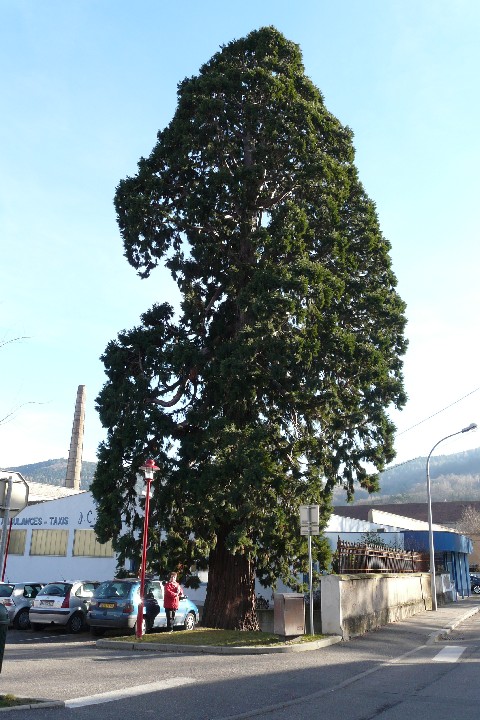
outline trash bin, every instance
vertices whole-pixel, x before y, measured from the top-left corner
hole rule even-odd
[[[3,661],[4,652],[9,621],[9,617],[8,612],[5,607],[1,602],[0,604],[0,673],[1,673]]]
[[[275,593],[274,598],[274,633],[283,637],[291,637],[305,634],[305,599],[303,594],[297,593]]]

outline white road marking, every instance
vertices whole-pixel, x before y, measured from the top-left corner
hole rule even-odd
[[[146,656],[149,656],[149,659],[152,659],[152,656],[155,657],[153,653],[147,653],[143,651],[136,653],[126,651],[124,655],[93,656],[92,662],[108,662],[111,660],[122,660],[136,658],[140,658],[145,659]]]
[[[131,687],[119,690],[110,691],[90,696],[80,697],[65,701],[65,707],[74,708],[110,702],[127,698],[134,696],[156,692],[194,683],[195,679],[184,677],[176,677],[169,680],[160,681]]]
[[[433,662],[455,662],[459,659],[462,654],[466,649],[466,647],[452,645],[444,647],[437,655],[433,657]]]

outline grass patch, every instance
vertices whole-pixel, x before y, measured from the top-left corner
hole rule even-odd
[[[11,694],[4,694],[0,696],[0,708],[5,708],[12,707],[20,705],[27,705],[35,703],[40,703],[41,701],[37,699],[25,698],[19,698]]]
[[[287,641],[273,633],[238,631],[204,628],[197,628],[191,631],[176,631],[172,633],[159,632],[148,634],[139,639],[135,638],[133,642],[201,646],[246,647],[288,645],[301,642],[309,642],[320,639],[325,636],[319,635],[303,635]],[[127,641],[132,642],[132,637],[126,637],[110,638],[120,641]]]

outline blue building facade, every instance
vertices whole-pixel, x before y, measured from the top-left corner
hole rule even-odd
[[[435,558],[435,564],[438,572],[448,573],[458,594],[463,598],[470,595],[469,555],[473,552],[473,544],[470,538],[461,534],[447,531],[433,531]],[[423,552],[429,552],[429,531],[417,530],[403,530],[405,549]]]

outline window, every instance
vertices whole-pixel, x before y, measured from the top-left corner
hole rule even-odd
[[[104,544],[98,542],[94,530],[88,529],[90,530],[75,530],[74,533],[73,556],[106,557],[113,557],[114,555],[111,541]]]
[[[85,582],[75,591],[75,596],[85,598],[89,598],[93,597],[94,591],[98,587],[99,583],[95,583]]]
[[[12,584],[4,584],[0,585],[0,597],[5,598],[10,597],[13,591],[15,586]]]
[[[38,593],[42,587],[41,585],[28,585],[28,584],[24,586],[24,597],[31,599],[35,598]]]
[[[70,592],[72,588],[72,583],[58,582],[54,583],[50,583],[46,585],[39,591],[38,596],[51,596],[66,597]]]
[[[159,582],[147,582],[145,588],[145,593],[147,597],[150,592],[152,598],[158,601],[163,600],[163,593],[162,591],[163,589]]]
[[[25,551],[26,537],[27,530],[12,530],[10,534],[10,540],[8,548],[8,555],[23,555]],[[0,539],[2,534],[0,530]]]
[[[32,530],[32,535],[30,551],[30,555],[43,555],[66,556],[67,552],[68,536],[69,530]]]

